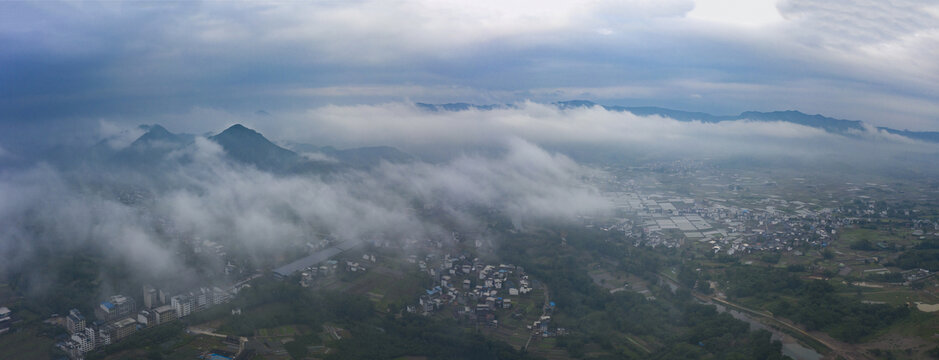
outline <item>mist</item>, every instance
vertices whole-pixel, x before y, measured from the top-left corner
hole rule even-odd
[[[461,111],[429,111],[411,102],[398,102],[364,105],[328,105],[300,111],[266,112],[263,116],[199,108],[183,114],[145,118],[145,122],[166,124],[172,128],[195,133],[204,132],[206,123],[216,132],[234,123],[242,123],[280,141],[344,147],[390,145],[429,160],[447,159],[465,153],[497,148],[514,138],[520,138],[546,148],[571,154],[600,153],[615,157],[634,157],[668,159],[730,159],[744,157],[759,160],[785,160],[845,165],[866,169],[894,166],[898,160],[908,166],[939,154],[939,146],[889,133],[864,123],[864,131],[852,130],[845,134],[830,133],[818,128],[780,121],[728,121],[720,122],[682,121],[660,116],[641,116],[622,111],[610,111],[599,106],[564,108],[551,104],[527,101],[497,107],[490,110],[472,109]],[[193,117],[201,120],[197,125],[192,122]],[[591,159],[577,157],[578,162]]]
[[[343,241],[379,243],[409,252],[408,244],[430,241],[452,243],[452,231],[472,232],[483,238],[488,224],[481,214],[498,213],[518,228],[541,221],[573,221],[579,216],[607,213],[611,206],[587,180],[598,171],[579,165],[562,154],[549,152],[523,139],[506,139],[501,156],[464,155],[443,163],[410,162],[397,164],[385,162],[373,169],[351,169],[328,174],[276,174],[228,159],[222,147],[201,135],[191,145],[167,154],[166,159],[190,159],[171,168],[131,169],[99,164],[59,167],[46,163],[0,171],[0,251],[4,256],[0,272],[22,274],[27,287],[40,294],[55,279],[55,274],[34,270],[35,261],[51,255],[89,252],[127,273],[98,275],[105,293],[112,277],[161,283],[213,281],[231,258],[247,259],[252,266],[280,265],[286,252],[306,250],[305,245],[327,237]],[[204,252],[214,244],[221,244],[225,255]],[[192,254],[192,249],[204,249],[202,254]]]
[[[178,148],[168,147],[160,166],[123,166],[74,155],[0,169],[0,251],[5,255],[0,271],[26,273],[37,257],[80,251],[92,252],[127,270],[126,277],[155,281],[218,276],[229,258],[249,259],[246,266],[270,266],[285,261],[284,254],[305,249],[305,244],[326,238],[386,244],[398,248],[423,241],[450,242],[454,231],[465,231],[484,237],[492,214],[503,217],[518,229],[545,221],[570,221],[611,211],[594,180],[604,177],[604,161],[691,159],[719,162],[744,160],[745,164],[793,165],[798,170],[817,168],[930,176],[938,151],[935,144],[916,141],[869,127],[842,135],[788,122],[736,121],[709,123],[612,111],[598,107],[562,108],[552,104],[523,102],[486,110],[429,111],[411,103],[319,107],[300,112],[236,114],[201,108],[190,114],[137,118],[130,120],[98,119],[93,137],[98,145],[119,152],[146,130],[135,124],[158,122],[177,132],[215,133],[237,121],[285,145],[300,143],[340,147],[393,145],[423,159],[400,163],[383,162],[372,168],[351,168],[325,173],[281,173],[264,171],[227,157],[223,147],[203,135],[194,136],[191,144]],[[300,153],[308,162],[336,165],[341,161],[321,153]],[[55,279],[41,272],[27,275],[38,289]],[[220,243],[225,254],[190,253]],[[16,153],[7,151],[0,156],[17,159]]]

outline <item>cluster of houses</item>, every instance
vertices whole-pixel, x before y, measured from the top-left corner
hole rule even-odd
[[[71,337],[67,340],[55,345],[67,353],[71,359],[83,359],[88,352],[120,341],[141,329],[167,323],[231,300],[234,289],[226,291],[216,287],[204,287],[168,298],[165,292],[149,286],[143,286],[143,306],[138,312],[138,305],[134,298],[123,295],[114,295],[99,304],[94,310],[95,321],[90,321],[77,309],[70,310],[65,321],[66,329]]]
[[[301,271],[300,285],[304,287],[308,287],[312,286],[318,277],[324,277],[335,273],[338,267],[338,261],[334,260],[327,260],[321,265],[312,265]]]
[[[498,326],[496,312],[501,309],[510,309],[513,305],[513,297],[524,295],[532,291],[531,283],[523,268],[508,264],[491,265],[482,263],[478,258],[469,259],[465,254],[455,258],[448,253],[441,258],[429,254],[423,261],[412,255],[408,262],[417,263],[421,270],[433,279],[434,286],[419,297],[417,306],[408,306],[408,311],[429,315],[449,305],[457,306],[456,314],[465,318],[492,326]]]
[[[566,328],[560,327],[551,327],[551,316],[549,312],[546,312],[546,314],[541,316],[538,320],[534,321],[531,325],[527,325],[527,329],[531,331],[533,336],[540,336],[545,338],[550,337],[563,336],[569,334],[569,332]],[[553,309],[553,305],[549,305],[552,309]]]
[[[768,197],[759,201],[752,208],[729,204],[728,200],[717,198],[696,199],[662,194],[643,194],[636,192],[611,192],[606,194],[616,207],[635,216],[639,220],[620,219],[615,225],[621,228],[626,236],[647,246],[681,247],[687,239],[709,244],[714,253],[734,254],[767,251],[798,252],[808,248],[823,248],[836,238],[839,229],[853,223],[853,219],[839,216],[836,209],[826,208],[813,210],[814,204]]]

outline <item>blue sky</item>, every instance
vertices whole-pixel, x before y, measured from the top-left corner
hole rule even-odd
[[[703,0],[549,1],[399,1],[236,2],[1,2],[0,11],[0,130],[6,132],[107,121],[137,124],[168,116],[190,116],[205,111],[232,114],[295,112],[324,106],[411,102],[509,103],[530,100],[538,103],[581,98],[607,104],[659,106],[721,114],[791,109],[863,121],[879,126],[939,131],[939,34],[939,5],[913,1]]]

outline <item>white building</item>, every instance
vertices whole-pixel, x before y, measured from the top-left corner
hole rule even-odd
[[[171,305],[174,309],[178,318],[182,318],[191,314],[193,310],[193,299],[187,295],[176,295],[171,298]]]
[[[94,332],[91,328],[86,328],[87,331],[83,332],[77,332],[71,336],[71,340],[76,343],[77,346],[82,353],[86,353],[94,350],[95,346],[95,339]]]

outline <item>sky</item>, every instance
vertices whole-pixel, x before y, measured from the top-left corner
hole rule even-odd
[[[194,114],[209,112],[242,116],[301,112],[333,105],[344,106],[421,102],[518,103],[584,99],[611,105],[654,106],[719,114],[790,109],[902,129],[939,131],[939,24],[939,4],[927,1],[690,0],[550,1],[504,0],[442,1],[418,0],[380,1],[376,0],[293,2],[116,2],[0,2],[0,133],[0,155],[16,147],[15,142],[54,130],[69,134],[103,121],[133,126],[158,118],[187,117],[189,129],[215,130]]]

